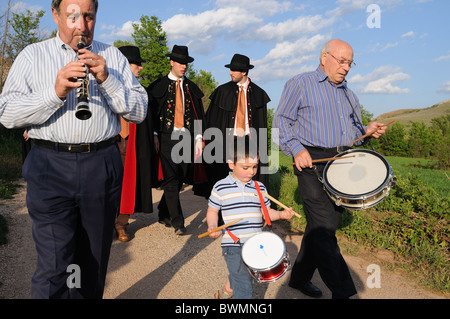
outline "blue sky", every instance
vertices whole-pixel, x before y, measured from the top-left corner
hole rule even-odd
[[[318,65],[320,49],[327,40],[339,37],[353,46],[356,65],[347,77],[350,86],[358,95],[363,106],[376,116],[383,113],[400,109],[428,107],[450,98],[450,23],[448,17],[450,10],[450,1],[444,0],[284,0],[192,0],[188,1],[174,0],[157,1],[153,0],[100,0],[95,35],[96,40],[111,43],[118,39],[131,39],[132,28],[130,23],[137,22],[142,15],[156,16],[160,19],[167,34],[170,50],[174,44],[189,46],[190,55],[195,58],[194,69],[210,71],[220,84],[231,80],[224,65],[229,63],[234,53],[246,54],[256,67],[249,74],[253,81],[266,90],[272,100],[268,107],[276,109],[285,83],[291,77],[299,73],[315,69]],[[50,31],[56,28],[51,16],[50,0],[14,0],[17,6],[34,10],[41,9],[47,11],[40,27]],[[0,0],[3,13],[7,0]]]

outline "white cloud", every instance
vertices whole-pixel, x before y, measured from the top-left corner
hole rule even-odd
[[[190,42],[190,46],[195,50],[207,54],[215,47],[216,42],[220,37],[241,32],[250,25],[262,23],[261,19],[254,15],[250,15],[247,11],[236,8],[229,7],[227,8],[220,8],[216,10],[210,10],[194,15],[179,14],[172,17],[162,23],[163,30],[165,31],[170,42],[176,41],[180,44]]]
[[[441,56],[439,57],[434,59],[435,62],[441,61],[450,60],[450,55],[445,55],[447,56]]]
[[[305,36],[293,42],[288,41],[279,43],[263,58],[252,62],[255,66],[255,69],[251,71],[251,78],[257,81],[264,82],[281,79],[286,80],[291,77],[302,72],[314,70],[318,66],[320,49],[326,41],[331,37],[319,34],[309,38]]]
[[[407,88],[401,88],[393,84],[397,82],[402,82],[411,78],[411,76],[405,73],[403,73],[399,67],[387,66],[381,66],[376,69],[372,72],[364,76],[359,73],[348,79],[348,83],[363,84],[357,88],[358,93],[375,94],[406,94],[411,91]]]
[[[410,37],[414,37],[415,35],[414,31],[410,31],[406,33],[405,33],[402,35],[400,36],[403,38]]]
[[[391,48],[396,47],[399,45],[399,42],[383,44],[378,42],[374,45],[373,46],[370,50],[372,52],[383,52]]]
[[[322,29],[331,25],[333,20],[323,18],[321,15],[316,15],[314,16],[300,16],[295,19],[291,19],[278,23],[269,23],[260,27],[250,34],[248,34],[259,39],[268,40],[276,39],[279,41],[285,40],[287,38],[293,37],[297,37],[301,34],[311,34],[319,32]]]
[[[217,0],[216,5],[220,8],[238,8],[242,10],[247,10],[253,14],[256,15],[271,16],[281,12],[285,12],[291,9],[294,3],[286,1],[284,2],[279,2],[275,0],[261,0],[257,1],[251,0]]]
[[[110,30],[110,33],[103,33],[99,36],[101,39],[108,40],[118,40],[116,39],[125,40],[132,40],[132,34],[134,31],[132,24],[140,24],[140,22],[138,21],[126,21],[122,26],[118,27],[112,26],[114,25],[101,25],[101,30],[106,31]]]
[[[23,13],[27,10],[29,10],[32,12],[37,12],[45,9],[40,5],[30,5],[22,1],[18,1],[17,3],[12,3],[11,11],[17,13]]]
[[[450,81],[443,83],[437,91],[437,92],[441,93],[450,94]]]

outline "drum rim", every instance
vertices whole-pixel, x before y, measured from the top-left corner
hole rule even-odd
[[[336,189],[330,185],[326,176],[326,173],[331,165],[332,165],[334,161],[328,161],[323,171],[323,183],[327,190],[337,195],[341,195],[343,197],[350,199],[361,199],[365,197],[369,197],[380,192],[383,189],[387,187],[392,176],[392,168],[391,166],[384,156],[374,151],[366,149],[350,149],[339,154],[335,156],[336,158],[344,156],[354,152],[363,152],[371,154],[376,156],[380,158],[386,166],[387,168],[386,176],[380,186],[369,192],[357,194],[350,194],[344,193]]]

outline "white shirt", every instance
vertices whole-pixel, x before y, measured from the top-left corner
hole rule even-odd
[[[109,75],[105,83],[99,84],[90,73],[89,96],[90,100],[89,107],[92,114],[91,118],[87,120],[80,120],[75,117],[75,113],[77,101],[76,90],[71,91],[64,101],[57,96],[54,88],[58,71],[70,62],[77,59],[76,52],[62,41],[58,35],[54,38],[27,46],[19,55],[11,68],[0,99],[0,121],[6,128],[27,128],[30,138],[48,140],[61,143],[91,143],[103,141],[116,136],[121,130],[120,115],[130,122],[139,123],[145,119],[148,106],[148,95],[133,74],[125,57],[117,48],[94,40],[89,50],[105,58],[107,62]]]

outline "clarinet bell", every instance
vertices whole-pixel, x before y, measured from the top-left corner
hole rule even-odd
[[[86,99],[79,98],[78,105],[77,103],[75,114],[76,117],[81,120],[86,120],[90,118],[92,114],[92,113],[89,108],[89,104],[86,97]]]

